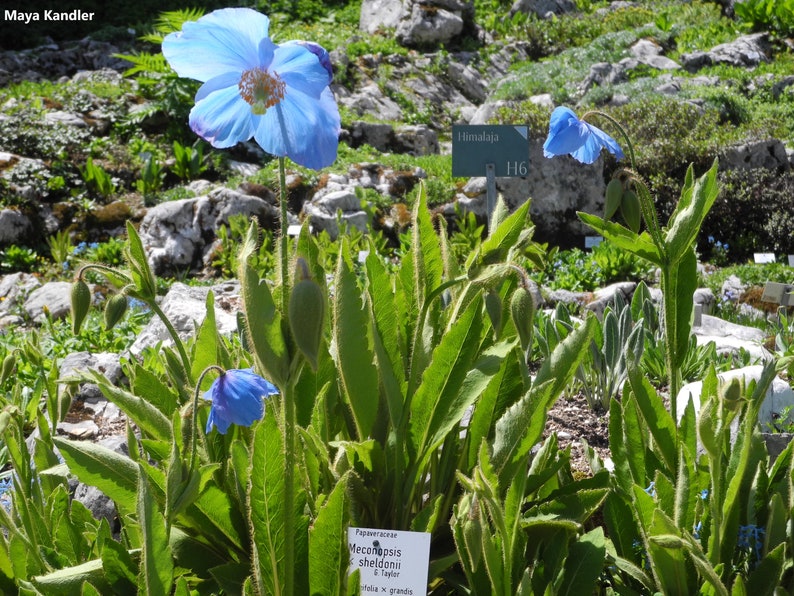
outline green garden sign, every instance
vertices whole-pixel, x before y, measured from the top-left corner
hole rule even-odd
[[[527,175],[529,170],[529,143],[527,126],[501,125],[454,125],[452,131],[452,175],[458,177],[486,176],[487,186],[487,215],[489,223],[496,201],[495,177],[522,177]]]

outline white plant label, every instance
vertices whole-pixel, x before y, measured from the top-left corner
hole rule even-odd
[[[754,261],[756,264],[773,263],[776,261],[774,253],[754,253]]]
[[[349,527],[348,532],[348,546],[350,558],[350,573],[356,569],[360,571],[361,595],[374,594],[392,596],[424,596],[427,590],[430,544],[430,533],[418,532]]]

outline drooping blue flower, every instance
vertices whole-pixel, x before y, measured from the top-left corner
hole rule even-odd
[[[326,167],[336,159],[340,126],[338,107],[329,86],[332,75],[328,53],[318,45],[307,42],[293,42],[277,45],[268,36],[269,18],[259,12],[244,8],[229,8],[214,11],[193,22],[185,22],[182,31],[167,35],[162,44],[163,54],[179,76],[196,79],[204,83],[196,94],[196,103],[190,113],[189,122],[192,130],[218,148],[227,148],[253,137],[265,151],[275,156],[288,157],[298,164],[315,169]]]
[[[242,426],[249,426],[264,416],[264,398],[278,393],[278,389],[270,382],[254,373],[252,369],[230,369],[218,377],[204,394],[204,399],[211,400],[212,404],[205,431],[209,434],[214,424],[221,434],[225,434],[232,423]]]
[[[543,147],[545,157],[549,158],[562,155],[570,155],[582,163],[591,164],[599,157],[601,150],[605,148],[615,155],[617,159],[622,159],[625,155],[615,139],[593,125],[579,119],[573,111],[566,107],[559,106],[553,111],[550,120],[549,133]]]

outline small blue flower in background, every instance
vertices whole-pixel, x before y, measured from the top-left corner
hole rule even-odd
[[[622,159],[625,155],[615,139],[596,127],[579,119],[573,111],[568,108],[560,106],[553,111],[550,120],[549,133],[543,147],[545,157],[550,158],[555,156],[570,155],[582,163],[591,164],[599,157],[601,150],[605,148],[615,155],[617,159]]]
[[[278,389],[270,382],[254,373],[252,369],[233,369],[227,371],[216,379],[204,394],[204,399],[211,400],[212,404],[205,431],[209,434],[214,424],[221,434],[225,434],[231,424],[249,426],[264,416],[264,405],[263,398],[271,395],[278,394]]]
[[[4,507],[6,511],[10,511],[11,507],[11,493],[13,489],[13,480],[10,475],[0,479],[0,505]]]
[[[755,556],[756,561],[760,561],[763,548],[765,529],[752,524],[744,526],[740,525],[737,540],[737,547],[751,550]]]
[[[702,523],[700,520],[695,526],[693,530],[693,537],[698,540],[700,539],[700,534],[702,530]]]
[[[269,18],[259,12],[244,8],[227,8],[212,12],[194,22],[185,23],[181,32],[169,34],[163,41],[162,53],[179,76],[195,79],[204,83],[197,93],[189,119],[191,129],[215,147],[226,148],[253,137],[266,152],[279,157],[288,157],[298,164],[318,170],[333,163],[337,155],[340,120],[338,108],[329,85],[333,74],[328,53],[316,43],[298,41],[277,45],[268,37]]]

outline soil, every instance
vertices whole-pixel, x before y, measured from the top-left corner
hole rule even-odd
[[[545,428],[544,439],[554,432],[557,433],[558,443],[561,450],[571,445],[571,467],[573,471],[588,475],[592,475],[583,440],[603,459],[610,457],[608,437],[608,425],[609,417],[608,412],[595,410],[590,407],[582,394],[566,397],[560,397],[549,411]]]

